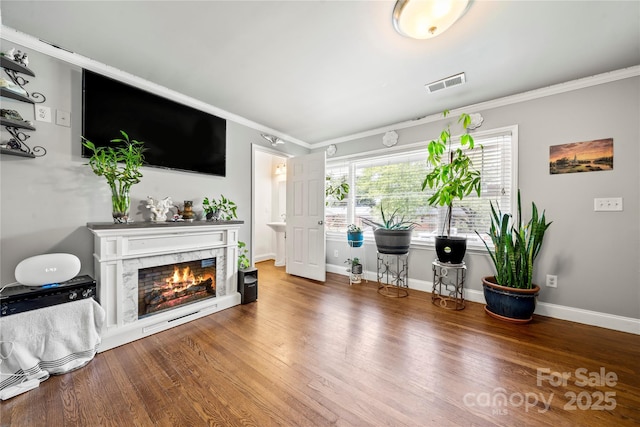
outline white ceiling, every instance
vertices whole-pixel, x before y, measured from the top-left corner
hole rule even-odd
[[[354,134],[477,103],[640,64],[640,1],[474,1],[467,13],[451,29],[435,39],[419,41],[402,37],[393,30],[391,16],[395,1],[106,1],[1,1],[2,24],[187,95],[274,130],[285,139],[319,145]],[[467,84],[432,94],[425,92],[424,84],[465,71]]]

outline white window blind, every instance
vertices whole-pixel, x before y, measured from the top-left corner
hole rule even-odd
[[[422,183],[428,171],[427,162],[426,142],[422,147],[392,154],[349,160],[340,160],[327,163],[327,174],[334,182],[343,179],[350,183],[350,191],[347,198],[341,202],[328,199],[326,222],[329,231],[345,231],[348,224],[354,223],[362,227],[362,217],[381,222],[380,206],[388,215],[396,211],[407,220],[419,223],[413,234],[413,242],[432,242],[435,236],[441,234],[446,207],[430,207],[426,201],[432,193],[428,188],[421,190]],[[512,212],[513,188],[515,182],[514,151],[514,138],[512,127],[474,137],[476,146],[481,145],[483,149],[469,152],[474,168],[481,172],[482,189],[480,198],[474,192],[462,200],[454,200],[452,232],[468,237],[468,245],[482,245],[474,231],[485,235],[490,225],[490,200],[504,212]]]

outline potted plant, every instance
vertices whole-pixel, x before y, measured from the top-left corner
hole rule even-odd
[[[482,279],[485,299],[487,303],[484,310],[493,317],[517,323],[525,323],[531,321],[540,287],[532,282],[534,261],[539,253],[542,245],[544,235],[551,222],[547,223],[544,211],[540,217],[536,205],[532,201],[532,211],[531,218],[526,223],[522,218],[520,192],[518,192],[517,217],[512,225],[510,214],[497,211],[491,202],[491,223],[489,235],[493,244],[493,249],[483,240],[485,246],[491,257],[496,272],[495,276],[486,277]]]
[[[115,223],[127,223],[129,219],[130,197],[130,189],[132,185],[138,183],[143,175],[139,170],[144,161],[144,143],[136,140],[131,140],[125,131],[119,130],[123,138],[117,138],[110,141],[123,145],[116,147],[96,147],[95,144],[83,137],[83,146],[92,152],[88,164],[96,175],[105,177],[112,193],[112,215]]]
[[[328,206],[330,202],[331,197],[338,201],[342,201],[347,195],[350,189],[349,185],[346,181],[346,179],[344,176],[339,183],[334,183],[330,175],[326,175],[326,181],[325,194],[326,200],[325,204]]]
[[[353,259],[348,259],[344,262],[350,265],[348,270],[350,274],[350,283],[360,283],[363,271],[363,267],[358,257],[354,257]]]
[[[473,191],[480,197],[481,187],[480,172],[474,169],[468,153],[475,149],[474,138],[467,132],[472,120],[469,114],[463,113],[459,116],[458,122],[465,128],[465,133],[460,136],[460,147],[453,148],[450,126],[448,125],[441,133],[439,138],[429,142],[427,163],[434,169],[426,175],[422,184],[423,191],[428,187],[435,192],[427,199],[430,206],[446,206],[447,208],[441,234],[436,237],[436,251],[439,261],[455,264],[462,263],[466,250],[466,237],[451,236],[451,227],[454,199],[462,200]],[[445,110],[442,116],[447,117],[449,111]]]
[[[206,215],[206,219],[209,221],[214,220],[214,221],[221,220],[232,220],[233,218],[237,218],[237,205],[232,201],[221,194],[220,199],[212,198],[210,201],[208,197],[204,198],[202,205]]]
[[[390,216],[386,216],[382,204],[381,211],[382,222],[381,223],[362,217],[362,221],[374,228],[374,236],[378,252],[386,254],[404,254],[408,253],[411,241],[413,230],[417,225],[416,222],[406,221],[404,216],[399,218],[398,213],[398,209],[394,210]]]
[[[248,252],[248,251],[246,247],[246,243],[241,241],[238,241],[238,269],[240,270],[244,270],[249,268],[250,266],[250,262],[248,256],[247,258]]]
[[[350,224],[347,229],[347,233],[348,243],[350,247],[361,247],[364,242],[362,229],[358,226],[354,224]]]

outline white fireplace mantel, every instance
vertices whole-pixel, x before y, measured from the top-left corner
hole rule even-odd
[[[233,306],[240,304],[240,295],[237,290],[238,231],[243,221],[136,223],[123,224],[101,223],[88,223],[87,226],[94,235],[94,263],[99,301],[106,313],[106,318],[102,333],[102,343],[98,351],[104,351]],[[138,269],[212,257],[216,258],[216,297],[195,302],[147,317],[138,320]]]

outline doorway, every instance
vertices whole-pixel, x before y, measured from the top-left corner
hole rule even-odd
[[[251,258],[254,263],[276,258],[277,239],[275,231],[266,224],[268,223],[285,221],[286,205],[286,167],[288,155],[269,148],[254,144],[252,148],[253,164],[252,193],[252,207],[253,213]]]

